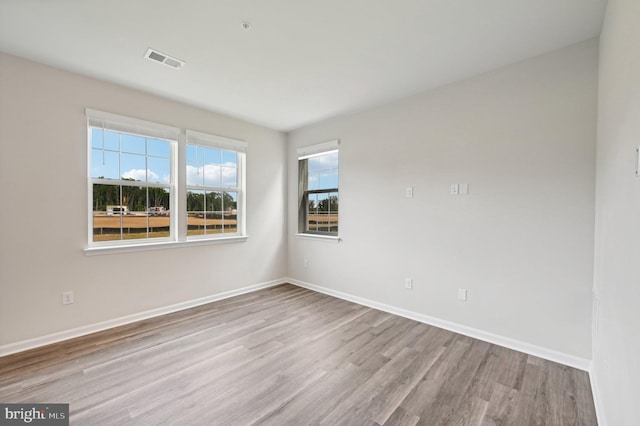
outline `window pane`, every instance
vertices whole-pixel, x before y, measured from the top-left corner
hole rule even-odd
[[[146,214],[147,208],[147,195],[146,188],[138,187],[122,186],[122,206],[126,208],[122,215],[122,221],[123,239],[134,239],[147,238],[148,226],[148,219]]]
[[[237,202],[238,192],[224,192],[223,196],[222,205],[222,232],[227,233],[233,233],[237,232]]]
[[[164,183],[170,183],[170,159],[154,158],[150,157],[147,159],[148,167],[148,172],[147,174],[149,182]]]
[[[221,186],[221,171],[219,165],[206,164],[204,167],[204,186],[213,186],[217,187]]]
[[[147,180],[146,176],[147,172],[146,167],[146,157],[139,155],[121,154],[121,168],[122,178],[125,179],[144,182]]]
[[[309,171],[314,172],[320,170],[322,167],[321,163],[320,156],[316,156],[308,159],[308,167]]]
[[[237,153],[232,151],[222,151],[222,164],[226,165],[227,166],[232,166],[237,167]]]
[[[152,139],[147,139],[147,155],[157,157],[169,159],[170,157],[171,147],[170,142],[162,140]]]
[[[117,133],[110,132],[108,131],[104,131],[100,128],[91,128],[91,142],[92,148],[109,150],[114,151],[119,151],[119,137]]]
[[[202,168],[198,168],[195,164],[190,164],[188,163],[186,167],[186,174],[187,186],[203,186],[204,182],[204,174]]]
[[[111,185],[93,184],[93,241],[108,241],[121,239],[121,210],[116,207],[120,207],[120,187],[117,185]]]
[[[338,227],[339,219],[338,215],[339,207],[339,200],[337,192],[329,193],[328,200],[327,220],[328,232],[338,233]]]
[[[316,172],[311,172],[311,170],[308,174],[307,186],[309,190],[313,190],[320,189],[320,183],[319,174]]]
[[[148,188],[148,200],[149,206],[148,210],[149,238],[165,238],[170,236],[170,212],[169,208],[170,204],[170,195],[168,189],[158,188]]]
[[[146,145],[144,137],[136,136],[125,134],[121,134],[121,151],[123,152],[139,154],[144,155],[146,154]]]
[[[119,156],[117,152],[108,151],[100,149],[92,149],[91,156],[91,178],[120,179],[119,168]]]
[[[204,191],[196,190],[187,190],[187,226],[188,230],[187,232],[189,236],[196,235],[204,235],[205,232],[206,220],[204,213]]]
[[[309,206],[308,228],[310,231],[325,232],[337,232],[338,228],[338,193],[323,193],[321,194],[311,194]]]
[[[318,231],[318,206],[319,202],[318,197],[319,194],[309,194],[308,200],[308,204],[307,225],[306,230],[314,232]]]
[[[148,211],[151,216],[166,216],[169,214],[170,202],[170,194],[168,189],[164,188],[148,188],[148,201],[149,207]]]
[[[221,151],[217,149],[203,147],[199,147],[199,149],[202,149],[204,154],[204,163],[207,164],[220,164],[221,162]]]
[[[204,191],[200,190],[187,190],[187,211],[204,211]]]
[[[195,164],[197,159],[196,156],[196,147],[195,145],[187,144],[186,147],[186,159],[187,163]]]
[[[232,167],[221,167],[222,179],[222,187],[233,188],[237,187],[237,169]]]
[[[206,215],[205,213],[206,220],[206,227],[205,234],[220,233],[222,230],[222,200],[221,193],[216,191],[206,191]]]
[[[339,168],[338,167],[338,152],[331,152],[333,153],[328,153],[328,154],[317,157],[321,162],[322,166],[322,169],[326,169],[324,170],[330,169],[330,170]]]
[[[332,171],[319,173],[318,179],[319,183],[319,188],[322,189],[338,188],[338,175],[337,171]]]
[[[95,128],[91,128],[91,147],[94,148],[102,149],[103,147],[103,130],[101,129]]]
[[[206,191],[205,202],[206,200],[205,210],[208,212],[219,212],[221,209],[221,200],[220,193],[215,191]]]
[[[127,207],[127,214],[132,214],[135,212],[141,212],[143,213],[147,211],[147,192],[146,188],[142,187],[130,186],[122,186],[122,205]]]
[[[117,133],[109,131],[104,131],[104,149],[115,151],[120,151],[120,135]]]

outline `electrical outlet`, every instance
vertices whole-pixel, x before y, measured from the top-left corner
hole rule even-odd
[[[458,195],[459,193],[459,185],[457,184],[451,184],[450,189],[450,195]]]
[[[66,291],[62,293],[62,304],[70,304],[74,303],[74,292],[72,291]]]
[[[412,289],[413,285],[413,280],[410,278],[405,278],[405,288],[408,289]]]
[[[407,187],[405,191],[405,194],[407,198],[412,198],[413,196],[413,187]]]
[[[308,268],[309,264],[309,263],[308,259],[305,258],[303,262],[303,264],[304,268]]]

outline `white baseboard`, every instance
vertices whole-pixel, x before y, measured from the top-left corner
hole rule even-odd
[[[291,278],[287,278],[286,282],[305,288],[376,309],[431,325],[457,333],[528,354],[589,372],[591,364],[590,360],[517,340],[478,329],[407,310],[356,296]]]
[[[262,283],[220,293],[163,307],[158,308],[118,318],[55,333],[39,337],[21,341],[0,346],[0,357],[47,345],[65,340],[90,334],[96,332],[167,314],[187,309],[220,300],[248,293],[286,283],[286,279],[278,279],[271,281]]]
[[[596,414],[597,421],[599,426],[607,426],[606,418],[604,411],[604,407],[602,404],[602,400],[599,383],[596,372],[595,371],[594,364],[592,361],[591,366],[589,371],[589,375],[592,392]]]

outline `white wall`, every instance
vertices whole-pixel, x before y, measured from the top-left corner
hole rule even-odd
[[[289,198],[289,273],[292,278],[373,301],[460,324],[583,359],[591,359],[590,317],[593,258],[597,59],[597,40],[591,40],[401,101],[350,116],[330,120],[289,133],[289,194],[297,194],[296,147],[340,138],[340,230],[341,244],[304,240],[296,236],[296,197]],[[469,196],[449,196],[450,183],[469,183]],[[468,289],[468,302],[456,301],[458,287]],[[404,277],[414,278],[414,290],[404,290]],[[407,186],[414,186],[414,199],[404,198]],[[305,257],[310,261],[307,269],[302,265]]]
[[[623,426],[640,424],[640,392],[637,387],[640,380],[640,311],[638,307],[640,295],[640,177],[634,177],[637,164],[637,149],[640,144],[640,2],[636,0],[609,0],[600,41],[597,165],[595,264],[594,292],[598,301],[594,322],[593,373],[601,419],[606,419],[606,424]]]
[[[285,169],[286,139],[282,133],[146,94],[2,54],[0,58],[0,256],[0,346],[121,317],[284,277],[286,273],[286,241],[284,232],[286,173]],[[87,243],[87,155],[85,106],[124,115],[244,140],[249,143],[247,164],[248,242],[87,257],[83,251]],[[64,306],[60,303],[63,290],[75,290],[75,304]]]

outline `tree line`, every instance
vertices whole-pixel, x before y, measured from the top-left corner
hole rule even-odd
[[[99,184],[93,184],[93,211],[106,211],[108,206],[126,206],[129,211],[135,211],[142,212],[147,211],[151,207],[163,207],[166,209],[170,209],[170,195],[165,189],[161,188]],[[187,211],[225,211],[232,210],[237,208],[237,203],[229,193],[225,192],[210,192],[205,195],[201,193],[196,193],[189,191],[187,194]]]
[[[308,205],[309,211],[312,212],[318,211],[319,212],[338,212],[338,196],[332,195],[328,197],[321,200],[316,204],[315,200],[310,199]]]

